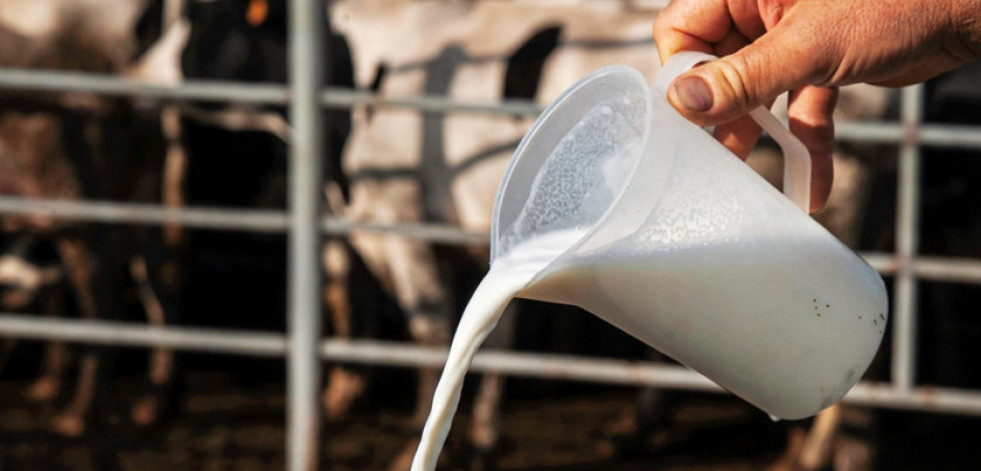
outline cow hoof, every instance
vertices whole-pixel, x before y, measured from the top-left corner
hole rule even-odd
[[[52,400],[56,395],[61,385],[57,379],[49,377],[44,377],[37,380],[25,389],[24,395],[29,400],[33,402],[47,402]]]
[[[139,399],[133,407],[131,411],[131,421],[139,427],[148,427],[158,422],[160,414],[160,403],[159,398],[152,396],[146,396]]]
[[[366,382],[363,376],[352,373],[339,368],[333,368],[329,374],[328,385],[322,396],[323,407],[328,420],[337,420],[347,415],[353,404],[359,399],[366,388]]]
[[[85,430],[85,424],[81,415],[73,412],[65,412],[54,417],[51,422],[51,427],[54,432],[60,435],[68,437],[77,437],[82,435]]]

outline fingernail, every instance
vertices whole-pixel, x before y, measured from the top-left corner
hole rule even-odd
[[[675,81],[673,87],[678,100],[683,107],[691,111],[700,112],[709,110],[713,104],[713,99],[711,91],[708,85],[701,77],[695,76],[683,77]]]

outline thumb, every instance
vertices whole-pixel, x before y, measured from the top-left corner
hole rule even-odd
[[[767,102],[782,93],[807,84],[818,69],[817,62],[807,55],[799,43],[791,45],[787,34],[780,34],[779,27],[732,54],[697,66],[676,78],[668,89],[667,99],[682,115],[699,125],[715,125],[730,121]]]

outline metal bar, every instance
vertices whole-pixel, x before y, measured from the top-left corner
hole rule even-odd
[[[683,367],[658,363],[600,359],[563,355],[533,354],[483,350],[476,355],[471,370],[475,372],[495,372],[509,375],[561,380],[572,380],[596,383],[628,385],[722,393],[723,389],[699,373]],[[844,402],[856,405],[981,416],[981,392],[949,388],[927,387],[904,390],[869,382],[861,382],[844,397]],[[322,352],[325,358],[337,361],[404,367],[441,367],[446,360],[447,350],[376,342],[369,343],[337,340],[322,343]]]
[[[533,117],[538,115],[544,108],[536,103],[528,100],[504,100],[500,102],[463,102],[441,96],[425,96],[383,97],[370,92],[333,87],[327,87],[320,95],[320,103],[324,106],[329,108],[344,109],[359,105],[370,105],[382,107],[405,108],[413,108],[421,111],[442,113],[455,112],[464,112],[490,114],[501,114],[517,116]]]
[[[981,148],[981,129],[977,126],[951,125],[921,125],[914,129],[909,128],[901,123],[877,122],[853,122],[843,121],[835,124],[835,139],[840,142],[864,142],[890,144],[901,143],[911,137],[922,145],[940,148]]]
[[[321,227],[325,234],[335,236],[346,236],[353,232],[377,233],[424,240],[435,243],[463,245],[468,244],[489,244],[490,237],[489,233],[481,231],[471,231],[462,229],[457,226],[442,224],[408,223],[388,224],[384,223],[352,221],[339,218],[322,218]]]
[[[261,210],[225,209],[213,208],[173,209],[154,204],[122,203],[103,201],[88,201],[84,202],[53,199],[34,199],[0,196],[0,214],[13,215],[37,215],[71,221],[84,221],[104,223],[125,223],[145,225],[180,224],[193,228],[224,230],[235,230],[257,232],[285,232],[289,226],[287,215],[283,211]]]
[[[924,386],[903,390],[878,383],[862,382],[855,386],[844,398],[845,403],[856,405],[937,413],[954,414],[981,416],[981,391]]]
[[[966,259],[949,257],[915,257],[912,262],[914,274],[920,279],[943,282],[981,284],[981,260]]]
[[[149,98],[165,101],[191,101],[232,102],[256,105],[285,105],[290,103],[290,93],[288,88],[280,84],[203,80],[187,80],[178,86],[163,86],[102,74],[70,72],[55,72],[21,69],[0,68],[0,89],[7,90],[58,93],[75,92],[114,96]],[[419,108],[424,111],[437,112],[474,112],[509,115],[536,116],[543,108],[534,102],[526,100],[506,100],[502,102],[459,102],[440,96],[385,97],[369,92],[337,87],[326,87],[316,91],[314,102],[330,108],[349,108],[356,105],[370,105],[384,107]]]
[[[157,205],[100,201],[75,201],[52,199],[34,199],[0,196],[0,215],[38,215],[70,221],[84,221],[104,223],[121,223],[147,225],[180,224],[190,228],[260,232],[285,232],[289,227],[288,213],[272,210],[252,210],[209,208],[194,208],[172,209]],[[388,224],[372,222],[352,221],[330,216],[320,218],[320,227],[325,235],[341,236],[356,232],[380,233],[427,240],[436,243],[459,244],[486,244],[490,238],[486,232],[467,231],[453,225],[410,223]]]
[[[839,142],[860,142],[875,143],[894,144],[900,141],[903,135],[903,131],[900,124],[891,122],[855,122],[843,121],[841,122],[835,122],[835,140]]]
[[[892,253],[872,252],[858,253],[865,261],[882,275],[889,275],[894,274],[896,270],[895,265],[895,257]]]
[[[0,214],[17,215],[41,215],[63,220],[154,225],[177,223],[191,228],[261,232],[285,232],[289,226],[288,215],[282,211],[209,208],[169,209],[158,205],[96,201],[83,202],[51,199],[32,199],[0,196]],[[452,244],[489,244],[489,234],[482,231],[468,231],[452,225],[440,224],[405,223],[391,224],[356,221],[335,217],[321,217],[320,227],[325,235],[344,236],[354,232],[376,233],[425,240],[435,243]],[[939,281],[981,284],[981,259],[943,257],[914,257],[911,262],[915,273],[920,278]],[[874,268],[884,275],[893,275],[899,270],[895,255],[878,252],[866,252],[861,254]]]
[[[326,2],[319,0],[292,0],[289,4],[289,80],[292,98],[290,106],[290,121],[293,127],[293,138],[290,149],[289,198],[290,202],[289,267],[288,287],[289,291],[289,356],[287,360],[287,446],[289,471],[314,471],[318,468],[320,364],[318,350],[321,332],[320,305],[321,282],[320,253],[321,247],[319,222],[322,185],[322,160],[326,158],[322,141],[322,112],[316,98],[322,82],[322,41],[326,19]]]
[[[723,392],[722,388],[700,374],[682,367],[656,363],[592,358],[579,356],[513,352],[498,350],[482,350],[476,356],[470,369],[475,372],[494,372],[515,376],[522,376],[558,380],[572,380],[598,383],[632,385],[656,385],[663,388]],[[332,361],[400,367],[423,367],[442,368],[449,352],[444,348],[422,347],[404,343],[355,341],[332,339],[321,343],[321,354]]]
[[[918,250],[920,162],[920,150],[915,136],[922,112],[922,84],[902,89],[901,121],[908,132],[901,145],[899,158],[896,233],[896,255],[897,269],[893,297],[892,341],[893,345],[892,380],[895,387],[903,391],[912,388],[915,382],[916,358],[916,314],[917,292],[916,272],[912,262]]]
[[[85,92],[113,96],[143,97],[167,101],[206,101],[251,104],[284,105],[289,103],[290,96],[288,88],[278,84],[199,80],[188,80],[177,86],[161,86],[107,75],[66,72],[52,72],[0,68],[0,89],[47,92]],[[502,102],[460,102],[441,96],[421,96],[385,97],[371,92],[335,87],[325,87],[318,92],[318,100],[323,107],[343,109],[358,105],[368,105],[380,107],[414,108],[428,112],[467,112],[532,117],[537,116],[543,108],[539,104],[526,100],[506,100]],[[840,142],[866,142],[890,144],[902,141],[908,131],[901,123],[885,122],[843,122],[836,123],[836,139]],[[981,148],[981,126],[924,125],[912,132],[922,145],[949,148]]]
[[[915,256],[911,259],[910,264],[913,272],[918,279],[952,283],[981,284],[981,260],[968,258]],[[865,252],[860,254],[869,264],[881,274],[887,276],[895,275],[899,270],[900,263],[895,255],[877,252]]]
[[[14,314],[0,314],[0,333],[6,336],[40,340],[56,339],[72,342],[133,347],[159,347],[215,353],[276,357],[287,354],[288,341],[283,334],[228,330],[174,327],[154,327],[143,324],[92,320],[56,319]],[[719,387],[701,375],[685,368],[658,363],[608,359],[598,359],[568,355],[550,355],[484,350],[477,354],[472,367],[473,372],[497,372],[514,376],[538,377],[550,379],[716,392],[723,392]],[[844,402],[861,406],[882,407],[942,413],[981,415],[981,393],[969,390],[925,386],[903,391],[884,383],[862,382],[850,391]],[[401,367],[442,367],[448,350],[401,343],[329,339],[319,343],[319,352],[322,358],[330,361]]]
[[[281,85],[238,82],[187,80],[179,86],[163,86],[101,74],[70,72],[50,72],[20,69],[0,68],[0,89],[45,92],[81,92],[112,96],[137,97],[179,101],[232,101],[245,104],[288,104],[289,94],[286,88]]]
[[[0,335],[12,337],[39,340],[59,340],[71,342],[128,347],[163,347],[182,350],[267,357],[281,357],[285,355],[287,346],[286,338],[282,334],[276,333],[207,328],[191,328],[175,326],[156,327],[145,324],[97,320],[55,319],[32,315],[0,313]]]
[[[921,126],[917,137],[923,146],[951,148],[981,148],[981,129],[976,126],[932,125]]]

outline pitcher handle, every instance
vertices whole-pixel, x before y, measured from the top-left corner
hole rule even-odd
[[[779,144],[784,156],[784,168],[783,189],[785,196],[805,212],[809,213],[810,199],[811,161],[809,151],[799,139],[794,136],[764,105],[750,111],[749,115]],[[663,66],[654,83],[654,88],[665,94],[671,82],[679,75],[700,63],[717,59],[717,57],[706,53],[691,51],[683,51],[672,56]]]

